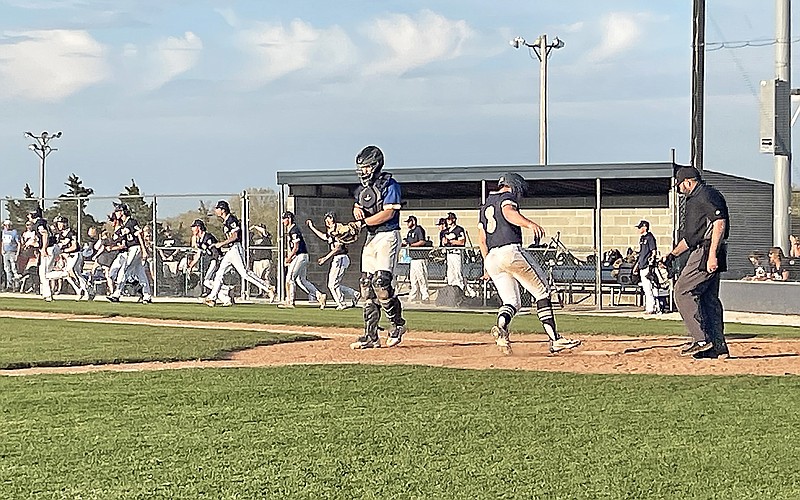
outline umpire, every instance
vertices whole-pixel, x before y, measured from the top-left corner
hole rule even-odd
[[[727,270],[726,242],[729,232],[729,214],[725,199],[719,191],[704,182],[699,171],[693,167],[681,167],[676,174],[676,188],[686,197],[684,209],[684,236],[671,252],[662,258],[667,268],[677,256],[689,251],[688,259],[674,287],[676,303],[692,341],[680,354],[697,358],[716,358],[730,354],[724,336],[723,308],[719,298],[720,274]]]

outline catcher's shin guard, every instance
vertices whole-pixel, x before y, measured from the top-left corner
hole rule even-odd
[[[377,337],[379,328],[379,324],[381,316],[381,308],[375,299],[368,299],[365,303],[363,310],[364,324],[364,329],[365,335],[372,337]]]
[[[552,304],[549,298],[545,298],[537,301],[536,304],[537,310],[537,314],[544,328],[544,329],[551,341],[559,340],[560,336],[557,332],[556,327]]]
[[[405,321],[402,317],[402,306],[399,299],[396,296],[392,284],[392,273],[382,270],[375,275],[372,282],[375,293],[390,322],[394,325],[404,325]]]
[[[376,298],[372,285],[372,274],[368,273],[362,273],[361,277],[359,281],[360,289],[361,293],[361,297],[368,301]]]

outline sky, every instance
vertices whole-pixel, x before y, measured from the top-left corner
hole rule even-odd
[[[275,187],[275,171],[352,168],[357,151],[369,144],[379,145],[386,154],[387,168],[407,166],[509,165],[538,163],[539,97],[539,62],[525,50],[513,50],[508,41],[519,35],[531,42],[541,34],[562,39],[565,47],[552,51],[549,61],[549,163],[669,161],[674,147],[678,162],[689,163],[691,92],[691,1],[577,0],[503,0],[278,1],[263,0],[0,0],[0,196],[20,196],[26,182],[38,191],[39,163],[22,132],[64,131],[47,160],[46,195],[60,194],[68,174],[75,173],[99,195],[116,195],[133,178],[145,193],[234,193],[250,187]],[[771,182],[774,158],[759,152],[759,81],[774,78],[775,12],[771,0],[707,0],[707,15],[705,167],[714,170]]]

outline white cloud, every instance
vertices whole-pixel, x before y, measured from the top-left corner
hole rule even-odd
[[[106,59],[106,48],[85,31],[61,30],[47,30],[49,31],[5,32],[0,39],[0,84],[6,97],[24,97],[31,100],[58,101],[84,88],[105,80],[111,75]]]
[[[389,52],[372,66],[369,73],[378,74],[401,74],[415,68],[423,66],[435,61],[454,59],[461,55],[463,44],[474,34],[465,20],[454,21],[428,10],[423,10],[414,18],[404,14],[395,14],[373,21],[366,30],[367,36],[374,42]]]
[[[168,37],[159,41],[150,55],[151,63],[150,72],[146,82],[147,88],[154,89],[160,87],[177,76],[191,69],[198,62],[203,46],[202,39],[188,30],[183,37]]]
[[[633,47],[641,37],[643,32],[642,26],[643,16],[639,14],[617,12],[606,15],[602,21],[603,27],[603,33],[602,40],[598,47],[591,52],[589,56],[597,60],[606,60],[611,59]]]
[[[348,35],[337,25],[326,29],[318,29],[299,19],[295,19],[286,27],[282,24],[260,24],[253,28],[241,31],[238,42],[240,46],[252,59],[244,75],[247,86],[259,86],[300,70],[307,70],[318,76],[329,76],[343,73],[355,63],[358,57],[357,50]]]

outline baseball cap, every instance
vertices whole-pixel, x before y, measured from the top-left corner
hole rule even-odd
[[[229,212],[230,208],[228,202],[224,200],[219,200],[216,204],[214,208],[217,209],[221,209]]]
[[[457,218],[456,214],[452,212],[448,212],[446,218],[446,220],[457,220]]]
[[[649,229],[650,227],[650,223],[646,220],[641,220],[636,227],[639,228],[645,227]]]
[[[696,168],[692,167],[680,167],[675,174],[676,185],[688,179],[701,179],[702,177],[700,172]]]
[[[437,225],[444,225],[446,223],[446,219],[445,218],[441,218],[439,219],[438,220]]]
[[[415,216],[411,215],[404,221],[407,222],[412,222],[412,221],[416,223],[417,222],[417,218]]]
[[[281,219],[294,219],[294,213],[290,211],[285,211],[282,215]]]
[[[3,225],[8,225],[8,226],[12,225],[12,224],[11,220],[7,219],[3,221]]]
[[[190,227],[203,227],[205,226],[204,222],[200,219],[196,219],[191,223]]]

